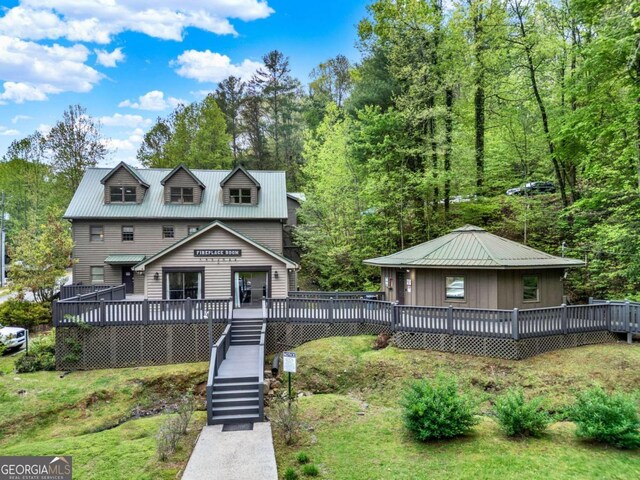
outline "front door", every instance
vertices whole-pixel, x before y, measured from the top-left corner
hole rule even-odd
[[[396,280],[397,300],[400,305],[405,305],[405,271],[398,271]]]
[[[234,302],[236,308],[259,308],[262,304],[262,298],[268,296],[268,271],[240,271],[235,273],[234,278]]]
[[[131,295],[134,291],[134,278],[132,268],[131,266],[122,266],[122,283],[125,284],[126,293]]]

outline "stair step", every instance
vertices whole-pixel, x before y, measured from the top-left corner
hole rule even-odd
[[[221,399],[212,399],[213,411],[221,407],[246,406],[250,406],[259,407],[259,399],[256,395],[256,397],[244,397]]]
[[[249,376],[247,377],[214,377],[214,385],[217,384],[240,383],[238,382],[246,383],[250,382],[257,383],[259,378],[256,376]]]
[[[236,346],[246,346],[259,345],[259,341],[255,340],[257,341],[239,341],[235,342],[233,341],[232,340],[231,345]]]
[[[238,340],[258,340],[260,339],[260,335],[256,334],[235,334],[231,336],[231,341]]]
[[[220,407],[214,406],[212,410],[214,418],[217,416],[234,415],[245,414],[247,415],[252,414],[256,415],[259,414],[259,408],[258,404],[253,406],[236,406]]]
[[[217,424],[246,423],[253,423],[259,421],[259,415],[226,415],[222,416],[213,416],[213,424]]]
[[[212,399],[215,400],[227,399],[242,398],[246,398],[250,396],[254,396],[257,400],[259,397],[259,392],[258,388],[248,390],[228,390],[216,391],[212,392]]]
[[[257,388],[256,382],[244,382],[230,383],[226,383],[216,384],[214,381],[213,391],[223,391],[246,390],[252,390]]]

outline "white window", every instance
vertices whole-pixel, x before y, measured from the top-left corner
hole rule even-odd
[[[167,239],[171,239],[174,238],[175,234],[174,230],[174,226],[172,226],[166,225],[162,227],[162,234],[163,238]]]
[[[230,200],[232,204],[251,204],[251,189],[247,189],[243,188],[241,189],[232,188],[230,191]]]
[[[191,225],[187,227],[188,229],[188,235],[190,235],[197,232],[200,228],[200,226],[198,225]]]
[[[539,287],[538,276],[529,275],[529,276],[522,276],[523,288],[523,302],[539,302]]]
[[[104,266],[94,266],[90,267],[90,272],[91,284],[104,284]]]
[[[110,186],[110,202],[120,202],[133,203],[137,201],[136,194],[136,187],[116,186]]]
[[[465,277],[461,276],[448,276],[445,281],[446,291],[446,299],[457,300],[465,300]]]
[[[93,225],[94,226],[90,226],[90,241],[93,242],[100,242],[104,241],[104,228],[103,226],[99,226]]]
[[[170,187],[170,203],[193,203],[194,199],[193,188],[191,187]]]
[[[189,298],[194,299],[198,299],[202,298],[202,272],[181,272],[177,271],[175,272],[167,272],[165,277],[166,299],[184,299]]]

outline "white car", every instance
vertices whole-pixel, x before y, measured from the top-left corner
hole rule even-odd
[[[26,344],[27,333],[26,329],[18,327],[6,327],[0,324],[0,343],[4,345],[8,349],[19,348]]]

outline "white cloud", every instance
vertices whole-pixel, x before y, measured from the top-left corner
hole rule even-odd
[[[56,44],[49,46],[41,45],[34,42],[27,42],[0,34],[0,78],[4,80],[3,90],[0,94],[0,101],[11,101],[17,103],[46,100],[49,94],[54,94],[66,91],[81,92],[88,92],[102,78],[102,74],[85,64],[89,54],[89,50],[80,44],[67,47]]]
[[[16,136],[20,134],[19,130],[14,129],[10,129],[4,126],[0,125],[0,136]]]
[[[188,78],[194,79],[200,82],[210,82],[217,83],[231,75],[239,77],[243,79],[248,80],[257,69],[263,66],[262,63],[246,59],[239,64],[233,64],[228,56],[207,50],[203,51],[191,50],[187,50],[170,63],[172,67],[177,67],[176,72],[179,75]]]
[[[103,143],[111,152],[123,154],[126,152],[135,152],[139,147],[143,139],[144,134],[144,130],[137,128],[130,132],[129,132],[126,138],[107,138],[102,140]]]
[[[97,63],[105,67],[115,67],[118,62],[124,62],[125,56],[122,52],[122,48],[117,48],[110,52],[106,50],[102,50],[98,49],[94,50],[97,58],[96,59]]]
[[[129,107],[135,109],[153,111],[161,111],[170,108],[174,108],[180,104],[185,104],[185,101],[174,97],[169,97],[165,99],[164,92],[157,90],[153,90],[144,95],[139,97],[137,102],[133,102],[128,99],[119,103],[118,107]]]
[[[104,116],[99,118],[99,120],[104,126],[113,127],[124,127],[135,128],[141,126],[147,126],[151,124],[153,120],[145,118],[140,115],[136,115],[115,113],[114,115],[110,116]]]
[[[105,44],[109,43],[112,36],[125,31],[135,31],[157,38],[181,41],[186,28],[193,27],[217,34],[237,34],[229,19],[248,21],[266,18],[275,11],[268,5],[266,0],[183,0],[157,0],[152,2],[142,0],[20,0],[19,5],[6,10],[5,16],[0,17],[0,33],[33,40],[65,38],[71,41],[93,42]]]
[[[190,91],[189,93],[195,97],[198,98],[203,98],[209,95],[210,94],[214,93],[214,90],[208,89],[204,89],[202,90]]]
[[[36,130],[43,135],[48,135],[52,128],[52,126],[47,124],[40,124],[37,128]]]
[[[14,116],[11,120],[12,124],[16,124],[20,121],[33,119],[32,118],[31,116],[23,115],[19,115],[21,114]]]

